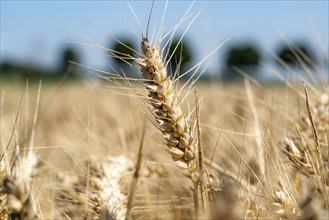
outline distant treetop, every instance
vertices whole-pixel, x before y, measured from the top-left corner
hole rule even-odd
[[[282,60],[276,62],[281,64],[280,61],[282,61],[287,64],[290,65],[299,65],[303,64],[308,66],[312,66],[316,63],[315,58],[312,54],[311,50],[309,48],[306,44],[302,44],[300,43],[298,44],[281,46],[277,53],[278,57]]]

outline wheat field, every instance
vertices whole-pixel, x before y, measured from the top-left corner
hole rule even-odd
[[[103,82],[89,80],[56,84],[31,83],[1,86],[0,127],[1,158],[0,219],[328,219],[329,201],[329,105],[328,82],[312,83],[302,79],[292,85],[288,80],[280,84],[263,84],[246,77],[242,82],[232,83],[218,81],[198,82],[191,76],[191,81],[180,81],[170,75],[160,42],[150,43],[146,32],[141,38],[141,49],[133,56],[97,46],[108,51],[112,56],[124,60],[133,60],[134,64],[128,63],[141,77],[136,79],[128,78],[116,72],[103,77]]]
[[[28,196],[36,203],[34,215],[44,219],[73,218],[99,218],[102,207],[95,208],[97,202],[92,200],[93,183],[91,173],[101,169],[103,160],[105,170],[109,160],[123,157],[123,170],[111,177],[119,184],[115,190],[123,195],[122,207],[125,207],[143,129],[146,130],[143,153],[141,175],[139,179],[132,214],[133,218],[140,219],[185,219],[194,218],[194,203],[191,189],[192,185],[172,162],[161,140],[161,136],[152,123],[147,121],[148,114],[134,98],[119,94],[107,85],[75,84],[68,84],[58,90],[52,86],[41,87],[38,106],[38,85],[10,87],[3,87],[1,111],[1,144],[7,148],[1,161],[6,167],[6,156],[9,160],[9,164],[20,161],[28,154],[31,145],[37,161],[31,171],[30,182],[24,182],[27,186],[22,187],[29,190],[29,194],[23,194],[21,200]],[[252,97],[257,107],[254,114],[249,101],[245,99],[246,89],[244,84],[225,85],[217,82],[209,84],[197,84],[202,102],[201,109],[201,119],[202,137],[205,157],[216,165],[211,167],[207,162],[208,174],[214,175],[213,179],[216,196],[209,198],[216,219],[243,218],[261,219],[285,217],[292,219],[301,218],[305,213],[318,219],[325,218],[328,208],[326,198],[328,191],[319,192],[318,185],[313,178],[300,168],[299,183],[296,183],[297,170],[294,165],[283,152],[282,144],[285,138],[295,134],[302,115],[307,115],[305,100],[285,86],[252,86]],[[264,149],[265,175],[261,177],[259,163],[258,142],[260,138]],[[9,209],[10,202],[2,207],[2,214],[13,212],[13,208]],[[120,207],[113,206],[108,209],[120,216]],[[327,157],[328,147],[327,139],[325,139],[323,157]],[[27,172],[27,167],[23,164],[18,172]],[[37,119],[34,127],[34,116],[37,111]],[[302,87],[295,87],[296,91],[303,91]],[[2,203],[6,203],[6,198],[3,194]],[[194,98],[190,97],[189,103],[193,103]],[[104,174],[93,174],[99,178]],[[311,100],[317,100],[314,93]],[[328,129],[328,119],[324,125]],[[307,199],[312,199],[303,207]],[[288,201],[282,201],[281,195]],[[2,174],[4,179],[9,174]],[[92,192],[87,193],[88,186]],[[2,172],[7,168],[3,167]]]

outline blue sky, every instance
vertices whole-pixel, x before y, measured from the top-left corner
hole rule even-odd
[[[134,37],[133,32],[140,33],[139,27],[126,1],[23,1],[7,1],[1,0],[1,60],[13,60],[24,63],[28,63],[47,68],[57,68],[59,61],[59,54],[62,48],[71,44],[70,41],[81,42],[87,42],[79,36],[75,32],[80,33],[101,44],[109,47],[110,35],[118,37],[127,33]],[[229,42],[219,49],[209,61],[209,69],[215,69],[219,67],[226,51],[229,46],[237,43],[254,42],[264,51],[273,50],[280,44],[280,33],[284,34],[289,40],[308,42],[319,55],[328,54],[328,35],[329,23],[328,11],[329,6],[328,1],[196,1],[191,11],[194,15],[201,12],[186,34],[187,39],[193,47],[193,51],[198,53],[195,62],[208,54],[218,45],[226,39],[230,38]],[[167,12],[164,23],[164,30],[167,31],[177,23],[191,5],[191,1],[169,1]],[[105,51],[80,45],[74,45],[81,54],[82,58],[81,62],[91,66],[100,67],[105,67],[108,62]],[[129,1],[145,31],[148,15],[151,5],[151,1]],[[156,1],[151,24],[150,34],[160,23],[165,1]],[[190,19],[177,31],[178,35],[182,33],[192,19]],[[135,37],[137,47],[139,45],[137,37]]]

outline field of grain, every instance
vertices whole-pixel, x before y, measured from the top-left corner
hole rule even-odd
[[[110,83],[98,84],[88,82],[84,83],[67,83],[59,87],[55,85],[1,86],[1,144],[2,148],[1,169],[3,181],[14,181],[17,186],[6,183],[2,186],[1,209],[2,218],[9,214],[14,219],[36,218],[51,219],[122,219],[125,215],[134,171],[143,131],[144,137],[140,171],[131,211],[131,216],[135,219],[190,219],[195,217],[195,203],[193,199],[193,183],[180,168],[173,163],[170,155],[150,113],[140,100],[124,91],[112,87]],[[255,85],[247,81],[240,84],[228,84],[220,82],[201,83],[197,84],[201,115],[201,137],[208,180],[207,188],[210,209],[207,214],[203,213],[200,218],[227,219],[247,218],[254,219],[283,218],[292,219],[326,219],[328,208],[328,180],[323,179],[328,177],[328,93],[320,93],[322,88],[307,89],[320,144],[322,161],[317,160],[318,154],[315,150],[307,154],[310,159],[302,161],[298,159],[304,155],[297,149],[311,150],[315,146],[311,125],[309,141],[305,139],[301,121],[309,120],[303,87],[295,85],[293,89],[282,85]],[[195,124],[195,96],[193,91],[183,104],[183,111],[191,111],[191,122]],[[294,154],[290,158],[288,153],[283,152],[290,149],[285,142],[289,137],[302,137],[303,145],[290,151]],[[317,122],[318,113],[313,111],[316,103],[322,103],[323,122]],[[298,162],[306,164],[308,160],[310,167],[297,167]],[[143,93],[142,87],[136,83],[135,88]]]
[[[174,58],[169,53],[169,47],[179,26],[192,15],[187,12],[168,33],[163,33],[162,26],[154,29],[159,32],[155,40],[148,39],[148,31],[152,13],[152,4],[145,34],[141,26],[140,47],[137,51],[113,37],[119,45],[129,49],[127,53],[105,47],[78,33],[87,42],[75,42],[106,51],[107,55],[128,65],[127,69],[136,73],[136,78],[128,78],[123,69],[110,69],[111,73],[86,66],[72,60],[71,64],[100,75],[95,81],[92,77],[78,80],[70,75],[71,65],[58,83],[40,82],[13,83],[0,81],[0,218],[20,220],[31,219],[198,219],[329,219],[329,91],[327,78],[317,75],[321,70],[298,48],[291,46],[292,53],[299,64],[298,72],[278,57],[277,62],[296,78],[295,83],[284,78],[280,84],[262,84],[247,74],[237,82],[216,80],[198,81],[206,60],[220,48],[221,44],[187,72],[174,72],[169,61]],[[304,77],[299,74],[300,69],[322,81]],[[241,69],[235,67],[235,71],[242,73]],[[190,26],[198,15],[193,16]]]

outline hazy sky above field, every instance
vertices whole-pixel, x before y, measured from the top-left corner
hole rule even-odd
[[[59,62],[59,54],[63,47],[70,45],[69,41],[82,42],[88,42],[76,33],[80,33],[109,48],[111,40],[110,35],[119,37],[127,33],[136,39],[136,46],[139,46],[138,40],[132,32],[136,32],[140,36],[139,27],[126,1],[5,1],[1,0],[1,61],[10,59],[25,63],[30,63],[54,69]],[[310,43],[321,54],[328,54],[328,31],[329,27],[328,20],[328,1],[196,1],[191,10],[192,16],[178,30],[178,35],[182,34],[197,13],[201,10],[200,14],[196,19],[186,34],[187,39],[193,48],[193,52],[198,52],[195,61],[199,60],[211,52],[215,47],[228,38],[231,40],[214,55],[209,64],[210,68],[218,68],[226,49],[235,43],[254,42],[264,51],[276,49],[280,42],[280,33],[284,34],[288,39]],[[164,23],[164,31],[168,31],[179,21],[191,4],[191,1],[169,1]],[[105,52],[101,50],[80,45],[75,45],[81,55],[81,62],[88,65],[102,67],[106,66],[108,59]],[[129,1],[145,31],[149,10],[151,5],[151,1]],[[165,2],[156,2],[151,23],[150,36],[155,26],[159,26]]]

